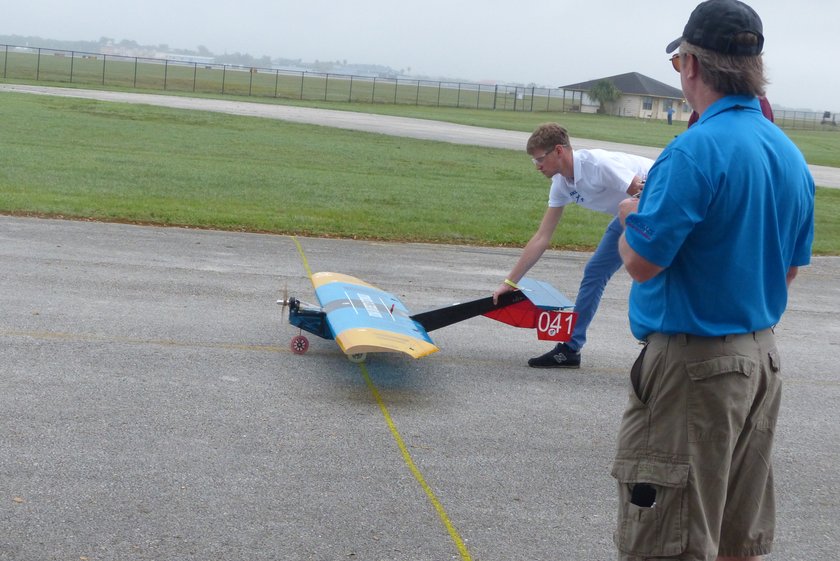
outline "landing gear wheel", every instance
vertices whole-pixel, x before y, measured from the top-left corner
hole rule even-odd
[[[293,353],[298,354],[305,354],[309,347],[309,342],[307,338],[303,335],[299,335],[292,338],[291,342],[290,347]]]
[[[348,355],[348,360],[353,363],[361,363],[365,361],[366,357],[366,353],[358,353],[356,354],[352,354]]]

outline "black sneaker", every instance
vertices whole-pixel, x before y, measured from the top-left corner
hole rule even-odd
[[[565,343],[558,343],[554,349],[538,357],[533,358],[528,360],[528,366],[536,368],[567,368],[576,369],[580,367],[581,357],[580,352],[574,351],[568,347]]]

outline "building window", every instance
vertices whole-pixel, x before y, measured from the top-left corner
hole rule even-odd
[[[650,97],[644,97],[643,100],[643,110],[652,110],[653,104],[653,99]]]

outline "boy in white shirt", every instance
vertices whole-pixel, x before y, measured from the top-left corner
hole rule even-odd
[[[539,126],[529,138],[526,149],[537,169],[551,180],[548,206],[538,230],[526,245],[519,259],[504,281],[493,294],[495,300],[501,294],[515,289],[517,283],[541,257],[549,246],[566,204],[575,203],[589,209],[617,216],[619,202],[640,193],[647,173],[654,162],[647,158],[624,153],[601,150],[572,150],[567,130],[555,123],[547,123]],[[606,285],[611,277],[623,265],[618,250],[618,240],[623,230],[616,217],[610,223],[596,250],[586,265],[575,304],[578,317],[571,340],[567,343],[560,343],[552,350],[528,361],[529,366],[537,368],[579,368],[581,360],[580,351],[586,341],[586,331],[596,311]]]

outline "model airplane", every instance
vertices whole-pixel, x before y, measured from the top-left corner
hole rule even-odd
[[[430,337],[428,332],[480,315],[518,327],[537,328],[540,340],[569,341],[578,314],[572,311],[574,304],[549,284],[524,277],[518,284],[519,289],[502,295],[494,305],[492,295],[468,302],[455,304],[413,315],[397,297],[357,278],[339,273],[323,272],[310,275],[319,305],[306,304],[295,298],[284,297],[277,303],[289,309],[289,322],[302,331],[291,340],[291,350],[297,354],[306,353],[310,341],[301,333],[305,331],[326,339],[334,339],[345,354],[355,362],[364,361],[367,353],[386,352],[400,352],[415,358],[423,357],[439,350]]]

